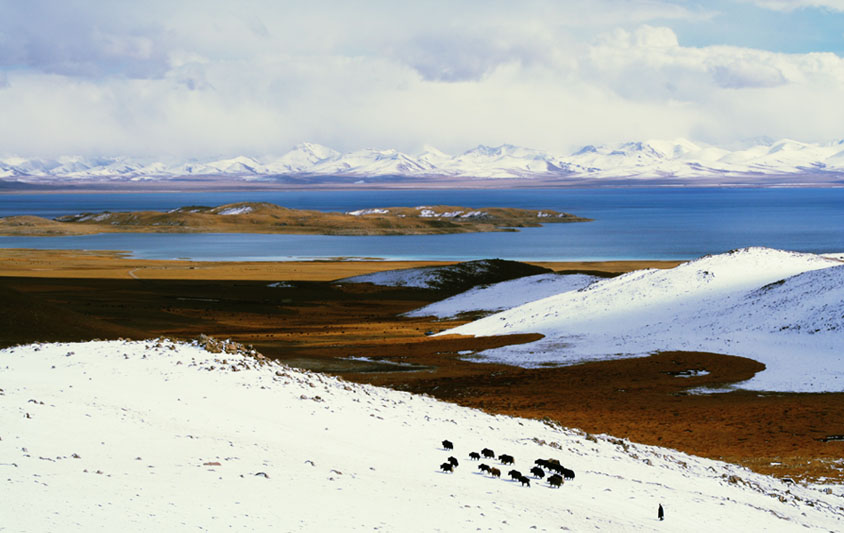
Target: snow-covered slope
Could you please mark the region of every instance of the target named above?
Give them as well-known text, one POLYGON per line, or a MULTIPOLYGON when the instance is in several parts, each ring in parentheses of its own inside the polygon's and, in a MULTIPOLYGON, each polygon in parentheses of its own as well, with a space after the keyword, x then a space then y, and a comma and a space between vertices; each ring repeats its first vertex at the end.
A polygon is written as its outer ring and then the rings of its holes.
POLYGON ((550 272, 548 269, 518 262, 496 259, 486 259, 441 266, 432 266, 384 271, 361 275, 337 280, 338 283, 370 283, 383 286, 424 288, 433 289, 465 290, 480 284, 491 283, 550 272))
POLYGON ((844 391, 844 270, 844 263, 828 257, 762 248, 748 248, 695 260, 668 270, 642 270, 592 284, 586 288, 535 301, 445 332, 480 336, 531 332, 542 333, 546 337, 534 343, 491 350, 482 354, 494 360, 529 366, 550 362, 569 363, 651 353, 660 350, 695 350, 746 356, 766 364, 768 368, 741 386, 747 389, 790 391, 844 391))
POLYGON ((475 287, 467 291, 407 313, 407 316, 415 317, 434 316, 440 318, 452 317, 463 313, 476 312, 489 312, 506 310, 529 302, 565 292, 581 289, 600 279, 595 276, 580 274, 559 275, 555 274, 540 274, 492 284, 475 287))
POLYGON ((730 150, 681 138, 673 140, 653 140, 584 147, 571 154, 559 154, 506 144, 494 147, 481 145, 453 157, 433 147, 426 147, 420 154, 412 155, 392 149, 368 149, 342 153, 314 143, 302 143, 280 156, 252 157, 238 156, 231 158, 183 161, 158 161, 125 157, 111 158, 89 158, 70 156, 53 159, 0 157, 0 178, 44 177, 61 178, 169 178, 183 176, 228 176, 250 180, 281 176, 314 177, 325 176, 375 177, 381 176, 464 178, 646 178, 709 178, 708 183, 730 177, 755 178, 758 183, 766 177, 797 176, 839 176, 844 173, 844 140, 824 143, 804 143, 787 139, 759 144, 738 150, 730 150))
POLYGON ((602 436, 595 437, 536 421, 491 415, 407 393, 352 384, 318 374, 297 371, 238 353, 209 353, 202 348, 165 341, 99 342, 23 346, 0 351, 0 469, 2 473, 1 528, 14 532, 235 530, 240 531, 468 531, 483 530, 594 531, 840 531, 844 525, 840 497, 817 488, 790 484, 731 465, 602 436), (576 475, 557 489, 530 475, 530 488, 508 479, 506 467, 491 459, 485 462, 504 471, 500 480, 481 473, 467 455, 484 447, 515 456, 515 468, 526 474, 536 458, 557 458, 576 475), (460 462, 454 473, 441 472, 439 466, 452 454, 460 462), (666 521, 657 521, 657 505, 665 506, 666 521), (454 443, 453 451, 441 448, 443 438, 454 443))

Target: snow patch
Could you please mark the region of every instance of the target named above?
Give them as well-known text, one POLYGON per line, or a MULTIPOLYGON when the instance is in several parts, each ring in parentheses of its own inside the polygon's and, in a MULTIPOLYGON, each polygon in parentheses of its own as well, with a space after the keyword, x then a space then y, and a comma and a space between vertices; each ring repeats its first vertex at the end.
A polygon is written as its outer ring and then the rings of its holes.
POLYGON ((470 312, 488 312, 501 311, 557 294, 584 288, 602 278, 579 274, 568 275, 548 274, 540 274, 478 287, 446 299, 406 313, 409 317, 434 316, 440 318, 447 318, 470 312))
POLYGON ((217 212, 218 215, 222 215, 226 216, 233 215, 239 215, 251 213, 254 209, 250 206, 240 206, 236 207, 232 207, 221 210, 217 212))
POLYGON ((369 209, 364 209, 346 212, 347 215, 356 216, 362 216, 374 214, 388 214, 390 210, 386 209, 373 208, 369 209))

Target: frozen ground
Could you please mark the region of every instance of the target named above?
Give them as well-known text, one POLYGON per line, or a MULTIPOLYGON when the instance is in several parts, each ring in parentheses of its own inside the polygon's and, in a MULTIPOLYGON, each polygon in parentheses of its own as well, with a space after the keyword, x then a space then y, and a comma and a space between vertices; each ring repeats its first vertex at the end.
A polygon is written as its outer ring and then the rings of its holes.
POLYGON ((490 350, 472 356, 524 366, 552 363, 567 364, 618 357, 638 356, 665 350, 692 350, 746 356, 766 364, 767 368, 740 387, 757 390, 819 392, 844 390, 844 280, 844 263, 834 258, 763 248, 748 248, 698 259, 667 270, 644 270, 593 283, 587 287, 531 302, 445 332, 481 336, 517 333, 541 333, 546 337, 533 343, 490 350))
POLYGON ((0 518, 0 531, 30 532, 67 531, 448 531, 503 530, 642 531, 841 531, 844 527, 844 509, 835 488, 794 485, 738 467, 667 450, 551 426, 538 421, 499 416, 386 389, 351 384, 319 374, 302 372, 237 353, 210 353, 199 347, 161 340, 30 345, 0 351, 0 518), (484 447, 515 456, 515 468, 526 474, 536 458, 557 458, 577 475, 558 489, 532 477, 530 488, 507 479, 508 468, 491 459, 485 462, 502 470, 501 480, 480 473, 468 454, 484 447), (451 454, 460 461, 455 473, 442 473, 438 467, 451 454), (666 521, 656 520, 657 504, 665 505, 666 521), (441 448, 443 438, 455 443, 452 452, 441 448))
POLYGON ((569 291, 581 289, 600 279, 599 277, 581 274, 560 275, 556 274, 540 274, 492 284, 479 286, 449 298, 407 313, 407 316, 415 317, 434 316, 440 318, 452 317, 463 313, 484 311, 489 312, 506 310, 539 299, 569 291))

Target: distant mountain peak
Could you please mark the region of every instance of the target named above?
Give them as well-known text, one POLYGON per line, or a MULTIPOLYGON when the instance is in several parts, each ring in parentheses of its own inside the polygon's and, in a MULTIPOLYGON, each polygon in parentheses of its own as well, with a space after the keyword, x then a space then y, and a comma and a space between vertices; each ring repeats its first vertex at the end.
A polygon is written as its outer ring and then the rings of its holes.
POLYGON ((754 144, 733 150, 680 138, 666 140, 650 139, 603 145, 586 145, 568 156, 510 144, 493 146, 481 144, 453 157, 432 146, 426 145, 420 154, 410 155, 393 148, 368 148, 344 153, 314 142, 302 142, 278 157, 235 156, 165 162, 133 157, 88 157, 73 155, 50 158, 0 157, 0 179, 28 180, 37 181, 42 178, 58 181, 69 179, 105 180, 111 178, 164 180, 181 176, 224 176, 247 179, 282 176, 340 176, 373 177, 379 176, 507 179, 554 178, 574 179, 581 177, 592 179, 668 178, 693 180, 706 179, 711 185, 726 177, 746 177, 760 181, 769 176, 795 175, 795 183, 808 174, 826 179, 844 175, 844 139, 820 143, 808 143, 785 138, 775 141, 763 137, 754 144))

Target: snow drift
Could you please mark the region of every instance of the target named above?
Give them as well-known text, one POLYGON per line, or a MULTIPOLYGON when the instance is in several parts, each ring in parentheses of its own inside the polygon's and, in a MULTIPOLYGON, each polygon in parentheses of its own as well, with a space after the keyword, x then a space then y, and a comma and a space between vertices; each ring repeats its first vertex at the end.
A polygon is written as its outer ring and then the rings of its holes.
POLYGON ((638 356, 665 350, 694 350, 744 356, 763 362, 768 368, 740 387, 761 390, 820 392, 844 390, 844 301, 844 263, 828 257, 762 248, 746 248, 685 263, 669 270, 643 270, 595 283, 583 289, 535 301, 444 332, 481 336, 517 333, 542 333, 545 337, 537 342, 485 351, 481 356, 497 361, 530 367, 549 362, 566 364, 624 356, 638 356))
POLYGON ((603 436, 595 437, 532 420, 495 416, 403 392, 352 384, 323 375, 299 371, 242 353, 211 353, 199 347, 160 340, 27 345, 0 351, 2 382, 0 396, 0 466, 3 476, 2 523, 10 531, 168 531, 179 530, 366 531, 560 530, 781 531, 842 530, 844 518, 839 495, 813 486, 790 485, 736 466, 603 436), (481 474, 467 454, 485 447, 516 457, 515 467, 526 473, 536 458, 556 457, 577 476, 557 490, 534 478, 531 487, 481 474), (438 467, 451 454, 461 463, 454 473, 442 473, 438 467), (660 502, 666 507, 666 522, 658 522, 655 513, 660 502), (447 437, 455 448, 446 452, 439 443, 447 437))

